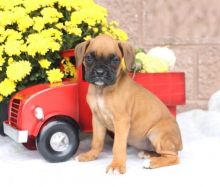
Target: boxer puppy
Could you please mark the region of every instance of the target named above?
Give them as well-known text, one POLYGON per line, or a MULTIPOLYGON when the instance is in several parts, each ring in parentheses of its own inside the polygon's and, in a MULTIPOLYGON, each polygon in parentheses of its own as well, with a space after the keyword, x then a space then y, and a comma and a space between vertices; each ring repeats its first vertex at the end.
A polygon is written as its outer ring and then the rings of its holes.
POLYGON ((93 137, 92 139, 91 148, 88 152, 79 154, 76 159, 81 162, 95 160, 103 149, 104 139, 107 130, 114 132, 113 157, 112 163, 107 168, 107 172, 124 174, 126 170, 126 152, 127 144, 131 145, 143 151, 138 155, 142 158, 150 158, 144 162, 144 168, 156 168, 164 166, 173 165, 179 163, 178 155, 178 151, 182 149, 182 144, 180 131, 177 123, 175 119, 170 113, 166 106, 154 95, 149 91, 136 83, 131 79, 122 66, 122 58, 124 58, 128 72, 134 63, 134 49, 127 43, 119 42, 106 35, 100 35, 94 39, 78 44, 75 49, 75 54, 77 66, 83 63, 85 67, 85 79, 90 83, 87 96, 87 101, 92 112, 93 137))

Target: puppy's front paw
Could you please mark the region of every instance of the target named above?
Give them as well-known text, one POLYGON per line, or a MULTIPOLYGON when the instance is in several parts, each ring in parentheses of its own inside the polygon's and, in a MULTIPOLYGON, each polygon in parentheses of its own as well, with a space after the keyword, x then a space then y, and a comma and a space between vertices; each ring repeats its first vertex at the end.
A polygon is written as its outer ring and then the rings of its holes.
POLYGON ((76 157, 75 158, 76 161, 83 162, 91 161, 96 159, 96 156, 93 154, 89 152, 85 152, 87 153, 82 153, 80 154, 76 157))
POLYGON ((112 162, 107 168, 106 173, 109 174, 116 174, 114 175, 120 174, 124 174, 126 171, 126 166, 124 164, 112 162))

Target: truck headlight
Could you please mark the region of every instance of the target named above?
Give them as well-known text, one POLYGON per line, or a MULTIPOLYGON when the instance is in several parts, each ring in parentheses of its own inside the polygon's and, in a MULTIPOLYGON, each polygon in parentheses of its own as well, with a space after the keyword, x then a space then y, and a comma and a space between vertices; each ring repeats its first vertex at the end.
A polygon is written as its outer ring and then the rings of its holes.
POLYGON ((44 112, 42 108, 40 107, 36 107, 34 111, 34 113, 35 117, 39 120, 43 120, 44 118, 44 112))

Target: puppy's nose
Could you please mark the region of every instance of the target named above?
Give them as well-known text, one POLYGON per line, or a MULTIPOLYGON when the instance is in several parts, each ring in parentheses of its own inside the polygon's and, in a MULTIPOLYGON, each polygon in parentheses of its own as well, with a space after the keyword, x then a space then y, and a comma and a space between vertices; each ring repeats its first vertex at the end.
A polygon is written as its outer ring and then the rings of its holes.
POLYGON ((102 76, 104 74, 104 70, 100 68, 97 68, 95 72, 97 74, 95 75, 102 76))

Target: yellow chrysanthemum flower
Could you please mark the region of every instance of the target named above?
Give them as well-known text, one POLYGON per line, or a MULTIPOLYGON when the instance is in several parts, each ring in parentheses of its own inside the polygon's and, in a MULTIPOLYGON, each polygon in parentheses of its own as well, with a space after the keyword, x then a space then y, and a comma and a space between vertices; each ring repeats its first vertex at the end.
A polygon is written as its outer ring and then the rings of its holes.
POLYGON ((43 30, 44 26, 46 23, 43 17, 34 17, 33 20, 33 29, 39 32, 42 30, 43 30))
POLYGON ((62 32, 56 29, 52 28, 49 29, 45 30, 44 29, 41 33, 41 35, 46 38, 50 38, 54 40, 62 40, 62 32))
POLYGON ((30 0, 23 0, 23 3, 22 3, 25 8, 25 11, 28 13, 32 11, 37 10, 42 7, 42 1, 30 0))
POLYGON ((25 12, 25 8, 20 6, 17 6, 12 9, 14 22, 16 22, 18 20, 23 19, 24 16, 25 18, 26 13, 25 12))
POLYGON ((84 37, 84 41, 85 39, 86 41, 91 39, 92 38, 91 35, 86 35, 88 36, 84 37))
POLYGON ((64 27, 63 23, 57 23, 56 26, 58 29, 63 29, 64 27))
POLYGON ((19 30, 23 32, 25 32, 27 28, 28 28, 33 25, 33 19, 31 18, 27 15, 22 18, 23 19, 17 20, 19 30))
POLYGON ((21 53, 21 46, 23 45, 23 41, 21 40, 16 40, 10 39, 6 41, 5 44, 5 51, 8 56, 17 55, 19 56, 21 53))
POLYGON ((71 8, 74 8, 74 10, 78 10, 77 11, 83 8, 88 7, 94 4, 94 1, 92 0, 74 0, 74 4, 72 1, 68 0, 61 0, 63 1, 59 1, 59 6, 67 8, 68 12, 69 10, 70 12, 71 8))
POLYGON ((22 33, 14 30, 12 29, 6 29, 5 31, 5 35, 6 35, 8 40, 20 40, 22 37, 22 33))
POLYGON ((65 27, 68 32, 68 33, 73 34, 77 36, 81 36, 82 33, 82 29, 77 27, 78 26, 71 26, 71 23, 68 24, 66 21, 65 27), (70 25, 70 27, 67 26, 70 25))
POLYGON ((45 38, 42 34, 38 33, 33 33, 35 34, 30 34, 28 37, 27 42, 28 46, 27 47, 27 51, 29 55, 34 57, 36 54, 37 53, 44 55, 49 51, 48 43, 50 43, 50 38, 45 38))
POLYGON ((76 69, 76 67, 71 63, 69 58, 64 58, 66 59, 63 59, 61 63, 63 64, 64 68, 64 72, 66 75, 70 75, 72 77, 76 78, 77 74, 76 69))
POLYGON ((94 33, 96 33, 100 30, 96 27, 94 27, 93 30, 94 33))
POLYGON ((6 10, 11 10, 12 7, 15 7, 21 3, 21 1, 19 0, 6 0, 8 1, 4 0, 1 0, 0 3, 0 8, 6 10))
POLYGON ((82 22, 86 23, 90 26, 94 26, 98 23, 106 22, 107 14, 107 10, 104 8, 96 4, 91 2, 92 3, 88 6, 86 6, 75 11, 71 14, 71 19, 70 21, 72 26, 76 26, 82 23, 82 22))
POLYGON ((59 21, 57 20, 63 16, 60 12, 58 12, 56 8, 50 7, 46 7, 41 10, 41 14, 46 22, 48 23, 52 23, 57 22, 59 21))
POLYGON ((37 53, 42 54, 40 55, 45 55, 49 50, 54 51, 58 51, 60 48, 61 44, 61 37, 62 33, 60 31, 53 29, 47 29, 49 30, 44 30, 40 33, 38 33, 30 34, 27 39, 27 51, 29 55, 34 57, 36 54, 37 53))
POLYGON ((5 81, 0 82, 0 94, 5 97, 6 97, 13 93, 14 91, 15 93, 16 84, 12 81, 6 78, 6 79, 3 80, 5 81))
POLYGON ((30 62, 22 60, 21 61, 15 62, 10 65, 7 67, 7 71, 6 73, 8 78, 13 81, 16 82, 20 81, 28 75, 30 74, 32 68, 30 62))
POLYGON ((102 32, 105 33, 107 32, 107 27, 105 26, 106 27, 102 27, 102 32))
POLYGON ((53 68, 52 70, 49 70, 46 72, 48 77, 49 82, 52 83, 59 82, 63 80, 61 79, 65 76, 64 75, 60 70, 61 69, 57 69, 53 68))
POLYGON ((110 35, 117 40, 126 41, 128 38, 127 34, 121 29, 117 28, 115 28, 112 26, 111 26, 108 28, 110 29, 103 33, 108 34, 110 35))
POLYGON ((13 14, 11 11, 5 11, 7 10, 3 11, 0 11, 0 18, 1 18, 0 22, 0 26, 6 27, 4 26, 8 25, 11 25, 13 22, 14 21, 13 14))
POLYGON ((39 61, 39 65, 40 64, 42 68, 47 69, 48 69, 51 64, 51 62, 46 59, 43 59, 39 61))

